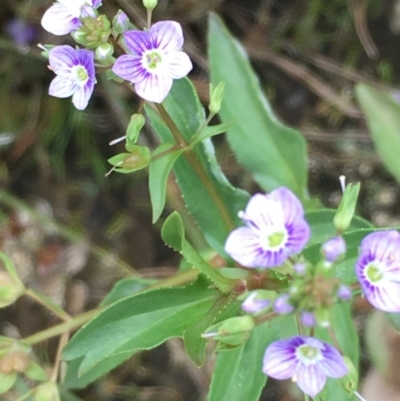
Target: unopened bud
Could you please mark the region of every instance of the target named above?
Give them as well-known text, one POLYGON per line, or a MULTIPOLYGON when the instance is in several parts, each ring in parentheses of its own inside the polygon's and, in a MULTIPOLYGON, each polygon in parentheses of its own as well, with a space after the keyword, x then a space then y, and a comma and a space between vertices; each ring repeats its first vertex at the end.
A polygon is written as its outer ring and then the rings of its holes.
POLYGON ((142 128, 144 127, 145 123, 145 117, 141 114, 133 114, 131 117, 126 133, 127 138, 127 142, 128 144, 132 144, 136 143, 142 128))
POLYGON ((315 327, 317 323, 315 315, 313 312, 306 311, 302 311, 301 314, 301 320, 303 324, 304 325, 308 327, 315 327))
POLYGON ((346 376, 340 379, 341 382, 346 391, 352 394, 354 393, 358 386, 358 372, 350 358, 346 356, 343 356, 343 359, 348 369, 348 372, 346 376))
POLYGON ((350 184, 346 187, 340 204, 333 221, 334 226, 339 234, 340 234, 347 230, 351 223, 352 219, 354 215, 359 193, 360 187, 360 183, 355 184, 350 184))
POLYGON ((333 263, 338 261, 345 254, 346 250, 346 244, 344 240, 341 236, 337 236, 327 241, 323 244, 321 248, 321 252, 323 256, 328 262, 333 263))
POLYGON ((217 114, 220 110, 221 104, 224 96, 225 86, 225 82, 221 81, 214 89, 211 83, 210 88, 210 100, 209 109, 212 114, 217 114))
POLYGON ((341 284, 338 289, 337 294, 337 296, 340 300, 345 301, 349 300, 352 296, 352 293, 351 288, 343 284, 341 284))
POLYGON ((246 297, 245 301, 241 305, 242 310, 247 313, 256 314, 261 312, 265 312, 266 308, 270 306, 273 299, 275 298, 276 294, 274 291, 260 290, 256 290, 258 291, 253 291, 250 295, 246 297))
POLYGON ((114 48, 111 44, 107 43, 104 43, 96 48, 95 54, 95 58, 101 62, 106 62, 113 58, 112 57, 114 52, 114 48))
POLYGON ((289 294, 284 294, 276 298, 274 305, 274 309, 276 313, 281 314, 286 314, 290 313, 294 311, 294 307, 290 302, 290 298, 289 294))
POLYGON ((122 34, 128 30, 130 22, 128 17, 123 11, 119 10, 113 19, 112 23, 113 27, 113 31, 117 34, 122 34))
POLYGON ((148 166, 151 160, 151 153, 149 148, 143 146, 131 145, 128 149, 130 153, 125 153, 119 154, 107 160, 114 167, 105 175, 107 176, 113 171, 124 173, 129 173, 135 171, 140 170, 148 166))
POLYGON ((36 388, 34 394, 34 401, 60 401, 60 397, 58 389, 57 384, 52 382, 47 382, 36 388))
POLYGON ((145 8, 149 10, 153 10, 157 5, 158 4, 158 0, 143 0, 143 4, 145 8))

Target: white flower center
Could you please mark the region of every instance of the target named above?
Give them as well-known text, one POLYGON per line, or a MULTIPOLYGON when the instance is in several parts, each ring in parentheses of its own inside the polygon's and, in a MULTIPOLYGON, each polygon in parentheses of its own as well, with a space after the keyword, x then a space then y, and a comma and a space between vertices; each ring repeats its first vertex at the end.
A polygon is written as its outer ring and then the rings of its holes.
POLYGON ((261 238, 260 238, 263 249, 268 250, 276 251, 284 247, 288 237, 286 227, 270 226, 262 229, 260 235, 261 233, 261 238))
POLYGON ((76 83, 81 86, 85 85, 89 78, 87 71, 83 66, 79 65, 78 66, 74 66, 71 70, 71 79, 76 83))
POLYGON ((143 63, 148 72, 154 72, 162 66, 162 61, 163 57, 161 53, 160 52, 155 50, 151 50, 143 54, 143 63))
POLYGON ((303 364, 307 366, 312 365, 317 363, 321 360, 323 359, 320 349, 317 348, 306 344, 303 344, 296 349, 296 356, 303 364))

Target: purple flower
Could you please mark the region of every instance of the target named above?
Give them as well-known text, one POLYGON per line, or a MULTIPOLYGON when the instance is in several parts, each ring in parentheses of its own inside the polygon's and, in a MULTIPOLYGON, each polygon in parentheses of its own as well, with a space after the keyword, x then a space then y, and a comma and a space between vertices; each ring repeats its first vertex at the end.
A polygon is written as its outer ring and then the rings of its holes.
POLYGON ((69 46, 66 45, 53 48, 49 52, 49 57, 50 69, 56 73, 56 78, 51 82, 49 90, 50 95, 61 98, 66 98, 72 95, 72 101, 77 109, 82 110, 86 108, 93 91, 96 81, 95 77, 94 58, 94 52, 87 50, 76 50, 69 46))
POLYGON ((138 31, 129 31, 124 34, 125 44, 129 54, 119 57, 113 67, 113 72, 124 79, 129 81, 134 84, 137 94, 146 100, 161 103, 168 94, 172 86, 173 80, 185 77, 192 70, 192 64, 187 54, 181 51, 183 44, 183 35, 181 26, 177 22, 171 21, 162 21, 153 25, 148 32, 138 31))
POLYGON ((313 312, 303 311, 301 313, 301 320, 304 325, 308 327, 315 327, 317 323, 315 316, 315 315, 313 312))
POLYGON ((274 309, 276 313, 281 314, 286 314, 290 313, 294 311, 294 307, 289 302, 289 298, 290 298, 289 294, 284 294, 276 298, 274 305, 274 309))
POLYGON ((325 242, 322 246, 321 250, 323 255, 327 261, 332 263, 337 261, 340 257, 344 255, 346 251, 346 244, 343 238, 339 236, 332 238, 325 242))
POLYGON ((366 297, 371 304, 378 309, 389 312, 400 312, 400 235, 397 231, 391 230, 371 233, 362 240, 360 255, 355 267, 356 274, 366 297))
POLYGON ((98 8, 101 4, 101 0, 57 0, 45 13, 42 19, 41 24, 45 30, 55 35, 65 35, 77 29, 81 26, 80 18, 89 16, 94 17, 96 16, 94 9, 98 8))
POLYGON ((241 306, 242 310, 246 312, 247 313, 257 313, 261 311, 269 306, 271 302, 267 299, 257 299, 258 293, 259 292, 255 291, 249 295, 242 304, 241 306))
POLYGON ((341 355, 334 347, 315 338, 309 337, 296 336, 289 339, 279 340, 270 344, 265 353, 263 363, 263 372, 270 377, 280 380, 291 379, 296 382, 302 391, 312 397, 319 393, 326 383, 326 377, 338 378, 344 376, 348 373, 348 369, 341 355))
POLYGON ((15 43, 21 46, 25 46, 30 43, 36 38, 37 32, 34 26, 19 18, 15 18, 7 24, 6 28, 8 35, 12 38, 15 43))
POLYGON ((259 194, 252 196, 244 212, 240 212, 239 216, 246 223, 246 227, 237 228, 228 236, 225 246, 226 252, 236 261, 242 265, 248 267, 270 268, 281 265, 291 255, 300 252, 304 247, 310 236, 310 228, 304 217, 304 213, 301 203, 289 189, 281 187, 267 195, 259 194))

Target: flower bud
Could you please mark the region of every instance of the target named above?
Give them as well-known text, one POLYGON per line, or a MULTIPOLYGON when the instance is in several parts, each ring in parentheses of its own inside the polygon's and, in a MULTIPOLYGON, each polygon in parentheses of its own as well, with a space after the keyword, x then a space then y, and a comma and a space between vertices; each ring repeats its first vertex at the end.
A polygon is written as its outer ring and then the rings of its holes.
POLYGON ((141 130, 144 127, 145 123, 145 119, 143 115, 141 114, 133 114, 131 117, 126 133, 127 137, 127 143, 130 144, 135 144, 137 140, 141 130))
POLYGON ((0 270, 0 308, 5 307, 13 303, 22 295, 24 291, 24 287, 21 282, 17 282, 11 278, 11 276, 6 272, 0 270))
POLYGON ((210 100, 209 109, 212 114, 217 114, 220 110, 221 104, 224 96, 225 86, 225 82, 221 81, 214 89, 211 83, 210 86, 210 100))
POLYGON ((34 394, 34 401, 60 401, 60 397, 58 389, 57 384, 53 382, 47 382, 36 388, 34 394))
POLYGON ((313 312, 303 311, 301 313, 301 320, 303 324, 304 325, 308 327, 315 327, 317 323, 315 316, 313 312))
POLYGON ((321 252, 323 256, 328 262, 333 263, 337 261, 345 254, 346 250, 346 244, 344 240, 341 236, 337 236, 327 241, 322 245, 321 252))
POLYGON ((114 167, 105 175, 107 176, 113 171, 124 173, 128 173, 143 169, 148 166, 151 160, 151 154, 149 148, 143 146, 131 145, 128 149, 130 153, 122 153, 111 158, 107 160, 114 167))
POLYGON ((114 47, 110 44, 108 43, 104 43, 96 48, 95 54, 95 58, 101 62, 106 62, 111 60, 114 52, 114 47))
POLYGON ((158 0, 143 0, 143 4, 145 8, 149 10, 153 10, 157 5, 158 4, 158 0))
POLYGON ((294 272, 299 275, 304 275, 306 273, 307 269, 307 265, 304 263, 295 263, 293 267, 294 272))
POLYGON ((337 294, 337 296, 340 300, 345 301, 349 300, 352 296, 352 293, 351 288, 343 284, 341 284, 338 289, 337 294))
POLYGON ((348 369, 348 374, 342 378, 340 379, 342 384, 346 391, 350 393, 351 395, 357 389, 358 385, 358 372, 351 360, 348 356, 343 356, 344 361, 348 369))
POLYGON ((123 11, 119 10, 113 19, 112 23, 113 29, 113 31, 117 34, 122 34, 128 30, 130 22, 128 17, 123 11))
POLYGON ((355 184, 350 184, 345 188, 342 199, 336 214, 334 218, 333 223, 338 233, 341 234, 349 228, 352 219, 354 215, 359 193, 360 187, 360 183, 355 184))
POLYGON ((258 290, 252 292, 245 300, 241 306, 242 310, 248 313, 252 314, 256 314, 260 312, 264 312, 266 308, 270 305, 272 300, 275 296, 276 293, 273 291, 262 290, 258 290))
POLYGON ((281 314, 286 314, 290 313, 294 311, 294 306, 290 304, 290 298, 289 294, 284 294, 276 298, 274 305, 274 309, 276 313, 281 314))

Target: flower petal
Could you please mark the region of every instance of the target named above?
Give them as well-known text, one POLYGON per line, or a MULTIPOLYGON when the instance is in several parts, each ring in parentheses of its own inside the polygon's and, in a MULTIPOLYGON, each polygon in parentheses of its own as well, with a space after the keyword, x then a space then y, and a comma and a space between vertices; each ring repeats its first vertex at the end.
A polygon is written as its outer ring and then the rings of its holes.
POLYGON ((81 24, 78 18, 75 17, 68 8, 63 5, 59 3, 54 3, 45 13, 41 21, 41 24, 45 30, 55 35, 64 35, 69 33, 78 28, 81 24))
POLYGON ((172 86, 173 81, 172 78, 166 77, 162 75, 148 74, 142 81, 135 84, 135 89, 138 95, 144 99, 150 101, 158 103, 162 103, 168 94, 172 86))
POLYGON ((178 52, 173 52, 168 54, 164 56, 163 62, 165 62, 165 72, 170 78, 175 79, 179 79, 185 77, 192 70, 193 66, 191 61, 189 57, 186 53, 180 51, 178 52))
POLYGON ((50 85, 49 90, 49 95, 54 96, 60 98, 66 98, 72 95, 73 95, 77 88, 77 85, 71 80, 69 76, 63 75, 59 75, 54 78, 50 85))
POLYGON ((94 56, 94 52, 89 50, 84 49, 80 49, 75 51, 78 59, 78 63, 85 68, 90 80, 94 82, 95 80, 95 75, 94 56))
POLYGON ((266 375, 279 380, 283 380, 291 378, 299 366, 299 362, 295 354, 295 349, 289 340, 279 340, 270 344, 266 350, 263 360, 263 371, 266 375))
POLYGON ((118 58, 111 70, 117 75, 124 79, 133 83, 138 83, 145 79, 149 74, 142 66, 142 62, 140 57, 136 56, 128 55, 123 55, 118 58))
POLYGON ((326 382, 326 376, 320 367, 312 364, 308 366, 303 365, 298 369, 293 379, 294 379, 302 391, 312 397, 313 397, 321 391, 324 386, 326 382))
POLYGON ((376 285, 366 286, 360 281, 361 284, 366 297, 371 304, 376 308, 383 311, 388 312, 400 312, 400 284, 387 280, 383 279, 376 285))
POLYGON ((50 66, 55 73, 61 73, 70 71, 71 68, 79 64, 78 53, 72 47, 67 45, 59 46, 54 48, 49 51, 49 62, 50 66))
POLYGON ((345 363, 343 358, 336 348, 324 342, 324 348, 320 350, 324 358, 318 364, 324 372, 326 376, 334 378, 338 378, 344 376, 348 373, 348 369, 345 363))
POLYGON ((82 87, 78 87, 73 95, 72 101, 75 107, 79 110, 84 110, 87 106, 94 89, 94 84, 89 81, 88 82, 88 83, 82 87))
POLYGON ((369 254, 373 255, 374 259, 378 259, 382 261, 388 258, 399 257, 400 255, 400 234, 394 230, 388 231, 381 231, 375 232, 370 234, 364 238, 361 244, 361 254, 369 254))
POLYGON ((162 21, 155 24, 151 27, 149 31, 150 41, 153 48, 162 50, 166 53, 174 52, 178 51, 182 49, 184 40, 181 25, 174 21, 162 21))
POLYGON ((137 30, 132 30, 128 31, 123 35, 125 43, 127 49, 132 55, 136 56, 140 56, 147 50, 151 49, 151 46, 149 38, 149 33, 137 30))

